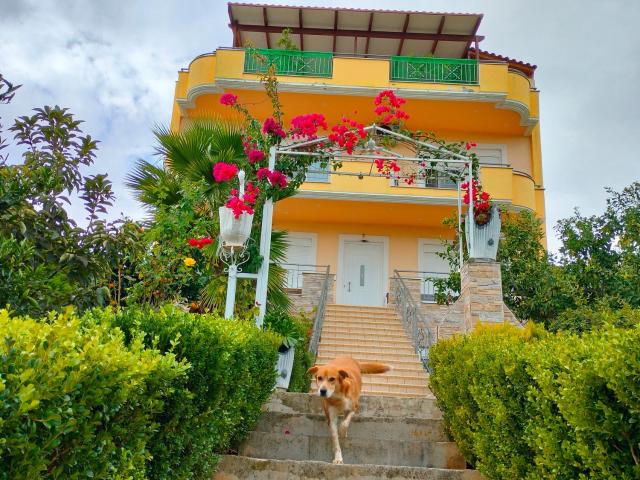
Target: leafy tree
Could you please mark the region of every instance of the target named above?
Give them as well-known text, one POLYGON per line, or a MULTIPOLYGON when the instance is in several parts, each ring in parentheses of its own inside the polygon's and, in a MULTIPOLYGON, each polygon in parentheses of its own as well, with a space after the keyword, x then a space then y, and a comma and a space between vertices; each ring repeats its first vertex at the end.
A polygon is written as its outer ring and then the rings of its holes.
MULTIPOLYGON (((9 129, 17 148, 23 147, 21 164, 8 164, 5 157, 0 162, 0 283, 7 286, 0 290, 0 305, 9 305, 17 312, 35 315, 70 304, 83 308, 108 301, 110 296, 108 285, 117 266, 109 261, 115 249, 113 242, 117 236, 132 228, 129 221, 107 222, 101 218, 112 204, 114 197, 111 183, 104 174, 85 175, 82 170, 94 163, 98 142, 82 132, 79 121, 65 108, 45 106, 34 110, 34 115, 19 117, 9 129), (70 203, 70 196, 76 196, 83 202, 87 215, 87 228, 81 228, 68 214, 66 208, 70 203)), ((10 85, 4 90, 3 101, 9 101, 16 88, 10 85)), ((7 146, 7 141, 0 141, 3 146, 7 146)))

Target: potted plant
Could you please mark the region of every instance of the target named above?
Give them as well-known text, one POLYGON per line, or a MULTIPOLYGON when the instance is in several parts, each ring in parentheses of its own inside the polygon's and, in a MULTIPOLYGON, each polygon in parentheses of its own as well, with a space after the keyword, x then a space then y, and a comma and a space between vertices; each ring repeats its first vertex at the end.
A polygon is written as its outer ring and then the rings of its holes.
POLYGON ((482 187, 475 178, 472 183, 472 191, 470 197, 468 181, 464 183, 460 186, 465 190, 464 201, 466 205, 473 204, 473 222, 469 222, 465 220, 465 231, 468 250, 470 258, 495 260, 497 255, 498 242, 500 234, 501 224, 500 213, 499 209, 493 202, 489 193, 482 190, 482 187), (473 229, 472 235, 469 229, 473 229))

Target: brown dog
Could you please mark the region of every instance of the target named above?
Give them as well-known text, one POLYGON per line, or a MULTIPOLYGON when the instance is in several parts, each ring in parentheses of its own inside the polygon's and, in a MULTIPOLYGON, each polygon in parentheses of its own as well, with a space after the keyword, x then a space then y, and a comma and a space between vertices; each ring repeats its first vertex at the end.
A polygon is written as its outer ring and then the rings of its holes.
POLYGON ((389 365, 374 362, 360 363, 350 357, 340 357, 325 365, 315 365, 306 372, 315 377, 318 388, 318 395, 322 398, 323 408, 330 428, 334 453, 333 464, 342 464, 343 460, 338 436, 346 437, 348 428, 351 420, 359 408, 359 400, 362 384, 361 374, 375 374, 384 373, 392 369, 389 365), (338 429, 338 417, 341 413, 345 416, 338 429))

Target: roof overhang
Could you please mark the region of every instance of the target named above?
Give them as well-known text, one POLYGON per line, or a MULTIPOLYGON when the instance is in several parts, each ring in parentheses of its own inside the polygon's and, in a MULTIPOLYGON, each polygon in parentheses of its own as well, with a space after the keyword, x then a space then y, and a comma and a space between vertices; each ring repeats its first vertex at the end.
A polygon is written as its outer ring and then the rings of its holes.
POLYGON ((301 50, 314 51, 329 51, 337 54, 382 55, 430 56, 452 58, 467 58, 472 45, 485 38, 476 34, 483 16, 479 14, 340 8, 305 7, 243 3, 228 3, 230 26, 233 32, 233 47, 242 47, 248 41, 258 48, 275 48, 283 28, 290 29, 292 39, 301 50))

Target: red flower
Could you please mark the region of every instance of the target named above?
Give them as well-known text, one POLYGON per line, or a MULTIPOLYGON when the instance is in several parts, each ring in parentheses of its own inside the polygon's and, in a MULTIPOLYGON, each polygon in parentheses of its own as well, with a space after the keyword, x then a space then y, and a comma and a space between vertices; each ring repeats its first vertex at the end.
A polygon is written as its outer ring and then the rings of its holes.
POLYGON ((263 122, 262 132, 276 137, 285 138, 286 134, 281 125, 277 123, 275 119, 270 117, 263 122))
POLYGON ((188 244, 192 247, 197 247, 198 249, 202 249, 203 247, 212 243, 212 239, 208 237, 203 237, 199 239, 193 238, 189 239, 188 244))
POLYGON ((277 187, 283 188, 287 186, 287 181, 286 176, 282 173, 278 171, 275 171, 271 172, 268 178, 269 178, 269 182, 274 186, 279 186, 277 187))
POLYGON ((259 169, 258 169, 256 173, 257 178, 260 180, 264 179, 265 178, 269 178, 270 172, 269 168, 263 167, 259 169))
POLYGON ((364 139, 367 135, 363 125, 353 120, 343 117, 340 123, 331 128, 332 133, 328 135, 328 139, 332 142, 337 144, 346 150, 348 154, 351 154, 360 139, 364 139))
POLYGON ((465 147, 467 151, 477 146, 477 144, 472 142, 471 143, 467 142, 465 145, 465 147))
POLYGON ((392 90, 384 90, 377 95, 374 101, 375 106, 374 113, 379 117, 377 121, 379 123, 385 124, 398 123, 409 118, 408 114, 400 108, 407 101, 404 99, 396 96, 392 90))
POLYGON ((227 106, 232 106, 236 105, 237 101, 237 96, 233 94, 229 93, 224 93, 220 98, 220 103, 227 106))
POLYGON ((213 176, 216 182, 225 182, 230 180, 234 178, 238 171, 238 167, 235 165, 222 162, 219 162, 214 165, 213 172, 213 176))
POLYGON ((310 113, 312 114, 301 115, 294 117, 291 122, 291 130, 292 138, 305 138, 311 140, 316 138, 316 134, 319 128, 327 129, 328 127, 327 123, 323 114, 315 113, 310 113))
POLYGON ((263 161, 265 157, 264 151, 260 150, 253 149, 248 152, 248 158, 250 163, 253 164, 263 161))
POLYGON ((243 197, 243 201, 248 204, 254 204, 258 195, 259 195, 260 191, 257 187, 254 187, 252 183, 248 181, 246 188, 245 193, 243 197))
POLYGON ((194 239, 196 238, 192 238, 188 240, 188 244, 192 247, 194 247, 198 245, 198 240, 194 239))
POLYGON ((237 197, 238 196, 234 196, 229 199, 225 205, 232 210, 236 219, 239 218, 242 213, 246 212, 249 214, 253 214, 254 210, 242 200, 237 197))

